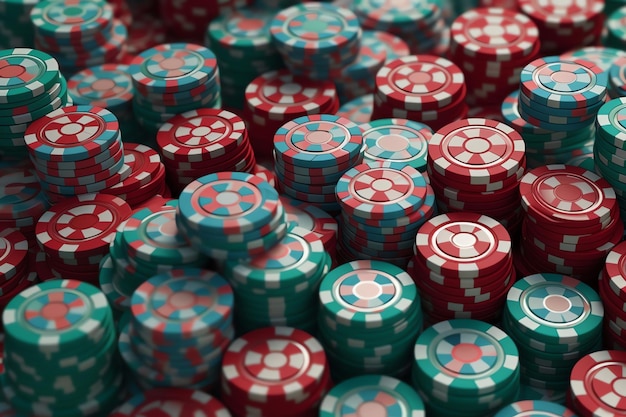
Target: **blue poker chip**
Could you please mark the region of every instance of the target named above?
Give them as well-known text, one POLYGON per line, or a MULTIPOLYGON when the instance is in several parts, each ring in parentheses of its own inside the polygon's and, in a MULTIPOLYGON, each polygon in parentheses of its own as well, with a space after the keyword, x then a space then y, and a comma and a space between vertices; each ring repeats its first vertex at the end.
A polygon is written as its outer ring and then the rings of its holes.
POLYGON ((128 72, 129 68, 127 65, 119 64, 105 64, 98 66, 88 68, 77 73, 68 79, 68 91, 75 104, 80 105, 91 105, 111 109, 116 109, 125 106, 129 106, 133 97, 133 92, 132 79, 128 72))
POLYGON ((513 403, 503 408, 494 415, 494 417, 519 417, 530 416, 553 417, 576 417, 575 413, 562 405, 554 402, 539 400, 521 400, 513 403))

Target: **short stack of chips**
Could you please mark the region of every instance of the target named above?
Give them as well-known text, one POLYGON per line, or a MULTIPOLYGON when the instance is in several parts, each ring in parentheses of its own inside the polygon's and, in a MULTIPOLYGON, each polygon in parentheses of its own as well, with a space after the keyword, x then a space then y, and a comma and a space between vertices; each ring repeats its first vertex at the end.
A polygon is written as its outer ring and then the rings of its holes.
POLYGON ((339 101, 333 81, 313 81, 292 75, 288 70, 280 70, 266 73, 256 78, 246 87, 245 94, 246 107, 242 115, 246 121, 252 145, 258 159, 272 160, 272 142, 275 133, 282 125, 296 118, 314 114, 335 114, 339 107, 339 101))
POLYGON ((127 28, 121 21, 114 19, 112 6, 104 0, 45 0, 36 4, 31 11, 31 20, 35 30, 35 46, 47 52, 58 60, 62 72, 68 76, 88 67, 117 62, 125 53, 125 44, 127 36, 127 28))
POLYGON ((435 0, 427 0, 417 4, 409 2, 401 3, 390 0, 355 0, 353 8, 364 29, 376 30, 388 32, 400 38, 406 42, 413 54, 419 54, 430 53, 438 47, 444 37, 446 26, 443 17, 443 2, 435 0))
POLYGON ((500 8, 477 8, 467 11, 456 18, 451 27, 451 36, 450 51, 451 59, 465 72, 468 98, 472 104, 499 104, 509 93, 519 86, 519 76, 524 66, 538 57, 540 48, 539 33, 535 24, 523 14, 500 8))
POLYGON ((604 310, 600 297, 592 288, 580 281, 565 275, 543 273, 526 276, 517 282, 509 291, 502 319, 502 327, 515 342, 520 353, 521 381, 532 387, 563 392, 567 391, 571 369, 578 360, 585 355, 598 349, 602 341, 601 335, 604 310))
POLYGON ((425 314, 429 322, 434 323, 450 319, 475 319, 493 323, 498 323, 509 288, 514 284, 516 275, 512 265, 511 240, 509 233, 501 224, 489 217, 477 214, 460 212, 439 215, 426 222, 419 230, 415 239, 415 255, 409 268, 420 291, 425 314))
POLYGON ((37 240, 40 248, 46 255, 46 264, 53 276, 58 279, 73 279, 88 282, 94 284, 98 284, 99 264, 102 259, 109 251, 109 244, 113 239, 119 225, 131 215, 131 208, 125 201, 118 197, 104 194, 84 194, 68 198, 54 205, 39 218, 36 226, 37 240))
POLYGON ((623 50, 626 49, 626 6, 623 6, 609 15, 606 25, 608 30, 606 36, 603 40, 603 45, 623 50))
POLYGON ((327 3, 312 2, 295 5, 282 10, 275 15, 270 24, 270 31, 272 39, 286 66, 292 74, 316 80, 330 80, 341 75, 344 68, 356 60, 360 47, 362 32, 357 16, 350 10, 327 3))
POLYGON ((486 119, 474 118, 461 120, 447 125, 434 133, 428 145, 428 171, 429 179, 437 197, 437 205, 442 212, 475 212, 487 215, 499 221, 513 234, 517 229, 521 220, 522 211, 520 207, 519 181, 525 171, 525 144, 520 134, 506 124, 486 119))
POLYGON ((615 192, 620 209, 622 219, 626 219, 626 187, 624 184, 624 176, 626 173, 626 120, 626 97, 621 97, 612 100, 602 106, 598 112, 596 122, 596 131, 593 152, 596 172, 602 176, 611 186, 615 192))
POLYGON ((15 229, 7 228, 0 231, 0 310, 1 312, 14 296, 33 284, 37 277, 36 272, 31 271, 29 252, 29 243, 22 233, 15 229))
POLYGON ((533 21, 539 30, 541 40, 541 55, 556 55, 578 47, 600 44, 600 40, 604 26, 605 17, 602 12, 605 4, 605 0, 590 0, 579 2, 562 2, 558 0, 518 0, 518 8, 533 21))
POLYGON ((401 410, 408 416, 421 417, 425 416, 424 404, 421 398, 410 385, 393 377, 378 375, 365 375, 348 379, 334 386, 326 395, 321 403, 319 417, 331 417, 351 415, 357 415, 366 410, 372 412, 379 410, 389 415, 401 410))
POLYGON ((278 197, 278 193, 270 184, 253 174, 234 172, 221 172, 201 177, 191 183, 181 192, 176 220, 179 229, 197 250, 216 260, 226 260, 247 259, 265 253, 285 236, 288 228, 284 210, 278 197))
POLYGON ((529 415, 571 417, 576 417, 576 414, 571 410, 556 402, 540 400, 521 400, 510 404, 500 409, 493 417, 520 417, 525 415, 529 415))
POLYGON ((34 46, 34 29, 31 24, 30 13, 34 5, 38 3, 38 0, 22 0, 18 1, 10 0, 2 0, 0 3, 0 49, 5 49, 17 47, 21 47, 30 48, 34 46))
POLYGON ((49 55, 41 51, 25 48, 0 50, 0 157, 23 159, 26 154, 26 147, 24 143, 24 135, 29 124, 50 112, 59 108, 67 103, 67 86, 64 77, 60 74, 58 62, 49 55))
POLYGON ((206 258, 192 248, 184 237, 178 230, 176 223, 176 212, 177 202, 173 200, 160 207, 148 207, 135 212, 124 222, 120 224, 109 246, 110 257, 106 257, 101 261, 99 279, 100 285, 115 312, 125 312, 129 307, 130 298, 137 287, 154 275, 178 268, 203 268, 207 263, 206 258))
POLYGON ((88 193, 95 193, 111 187, 128 178, 133 170, 125 163, 121 135, 117 118, 106 109, 93 106, 67 106, 51 112, 28 126, 24 138, 41 187, 50 201, 55 202, 67 197, 88 193))
POLYGON ((161 411, 171 414, 179 412, 187 416, 230 417, 229 412, 223 404, 215 397, 202 391, 182 388, 156 388, 144 391, 132 396, 125 402, 117 407, 108 417, 131 417, 143 415, 151 415, 161 411))
POLYGON ((141 14, 133 16, 132 24, 128 28, 128 38, 126 44, 129 56, 135 56, 145 50, 166 42, 167 36, 164 25, 162 20, 155 16, 150 14, 150 10, 141 14))
POLYGON ((332 261, 320 239, 316 234, 301 227, 295 226, 290 229, 284 238, 264 254, 254 257, 246 262, 228 260, 223 267, 223 273, 233 288, 237 308, 235 312, 235 326, 242 335, 251 330, 269 326, 285 326, 297 328, 313 334, 317 329, 318 289, 321 281, 330 269, 332 261))
POLYGON ((355 123, 335 115, 321 114, 300 117, 288 122, 278 129, 274 136, 274 152, 275 170, 281 192, 291 198, 311 204, 327 212, 337 212, 339 208, 335 193, 335 186, 344 173, 362 161, 364 148, 361 129, 355 123))
POLYGON ((248 131, 243 120, 235 114, 225 110, 201 108, 196 110, 191 110, 173 117, 161 126, 157 134, 157 143, 159 151, 163 157, 170 186, 176 195, 196 178, 221 171, 254 172, 256 161, 248 136, 248 131))
POLYGON ((385 64, 377 74, 372 119, 391 118, 401 118, 421 122, 436 130, 456 120, 464 118, 469 108, 465 105, 466 91, 465 78, 460 68, 447 59, 431 55, 412 55, 399 58, 385 64))
POLYGON ((284 68, 284 64, 281 57, 272 40, 269 29, 271 21, 277 12, 276 10, 257 7, 241 9, 221 15, 210 23, 207 29, 204 44, 216 54, 220 71, 221 93, 224 106, 240 109, 245 108, 245 89, 252 80, 265 73, 284 68))
POLYGON ((234 338, 234 329, 232 325, 233 295, 231 287, 223 277, 212 271, 194 268, 180 268, 154 276, 139 286, 132 295, 130 309, 131 313, 130 322, 122 328, 118 343, 121 356, 141 387, 145 389, 160 387, 174 387, 209 390, 217 387, 223 353, 234 338))
POLYGON ((536 272, 548 272, 569 275, 594 286, 599 273, 603 268, 606 255, 621 240, 624 229, 614 191, 609 183, 594 173, 583 168, 563 165, 548 165, 530 170, 520 181, 520 191, 525 217, 521 232, 520 256, 516 258, 516 267, 525 275, 536 272))
POLYGON ((605 265, 599 277, 598 284, 598 291, 602 300, 604 308, 604 330, 603 334, 605 347, 620 350, 626 350, 626 271, 625 267, 626 253, 626 242, 621 242, 615 246, 607 256, 605 265))
POLYGON ((212 51, 200 45, 184 43, 170 43, 158 45, 142 52, 130 62, 129 71, 133 79, 134 92, 133 107, 135 117, 141 126, 150 134, 155 134, 163 124, 177 114, 201 108, 217 108, 221 107, 219 72, 216 58, 212 51))
POLYGON ((336 197, 341 209, 340 223, 341 227, 339 250, 340 257, 346 260, 367 259, 386 261, 404 268, 413 255, 414 238, 420 226, 435 214, 435 201, 434 194, 423 175, 413 167, 400 165, 395 162, 385 161, 372 161, 367 163, 360 164, 349 170, 341 177, 336 186, 336 197))
POLYGON ((420 298, 411 277, 402 269, 387 262, 360 260, 344 264, 330 271, 321 282, 319 292, 320 306, 318 324, 319 339, 325 347, 331 366, 331 370, 336 381, 364 374, 379 374, 402 378, 408 375, 411 363, 411 355, 416 338, 422 328, 423 321, 420 298))
POLYGON ((370 123, 372 114, 374 102, 374 97, 372 94, 368 94, 355 99, 343 104, 339 109, 336 114, 349 120, 357 124, 370 123))
POLYGON ((571 408, 581 416, 618 416, 626 413, 626 407, 623 403, 624 394, 621 388, 621 383, 623 379, 623 373, 626 366, 626 352, 611 350, 599 350, 585 356, 577 362, 572 370, 567 401, 571 408))
POLYGON ((626 57, 617 57, 614 61, 609 69, 609 86, 608 93, 611 98, 615 98, 626 97, 626 57))
POLYGON ((519 353, 513 340, 499 328, 478 320, 456 319, 441 322, 424 330, 415 343, 412 382, 425 403, 427 415, 435 417, 480 417, 491 415, 504 406, 518 399, 520 388, 519 376, 520 372, 519 353))
POLYGON ((97 288, 87 283, 63 279, 38 284, 15 296, 3 312, 5 369, 1 377, 4 394, 8 401, 17 411, 26 415, 53 416, 87 416, 106 415, 119 404, 125 394, 122 367, 116 353, 116 334, 112 314, 105 297, 97 288))
POLYGON ((287 327, 266 327, 245 334, 232 342, 225 353, 222 364, 221 383, 221 399, 228 408, 234 417, 243 417, 251 415, 262 417, 317 417, 319 404, 331 385, 329 368, 325 352, 319 341, 305 331, 287 327))

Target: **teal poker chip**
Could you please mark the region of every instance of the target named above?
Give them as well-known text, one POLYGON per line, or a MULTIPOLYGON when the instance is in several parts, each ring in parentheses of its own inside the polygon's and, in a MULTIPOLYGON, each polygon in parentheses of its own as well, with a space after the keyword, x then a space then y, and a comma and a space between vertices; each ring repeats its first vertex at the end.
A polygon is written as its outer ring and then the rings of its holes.
POLYGON ((544 417, 576 417, 575 413, 562 405, 554 402, 539 400, 523 400, 521 401, 517 401, 503 408, 496 413, 494 417, 521 417, 525 416, 544 417))
POLYGON ((106 64, 87 68, 73 75, 68 81, 68 92, 77 105, 91 105, 105 108, 114 109, 129 105, 133 97, 133 92, 132 79, 129 73, 129 66, 121 64, 106 64))
POLYGON ((373 95, 369 94, 357 98, 343 104, 339 109, 336 114, 341 117, 345 118, 357 124, 361 124, 370 122, 373 109, 374 100, 373 95))
POLYGON ((543 273, 530 275, 515 283, 507 295, 506 309, 523 333, 531 335, 538 340, 556 344, 585 343, 597 337, 600 332, 604 311, 600 297, 593 289, 586 284, 573 278, 564 275, 543 273))
POLYGON ((25 48, 16 48, 0 51, 0 104, 12 105, 12 103, 28 101, 40 96, 51 89, 60 79, 59 65, 56 60, 46 53, 37 50, 25 48))
POLYGON ((392 25, 398 27, 406 27, 406 25, 412 25, 418 22, 428 22, 440 15, 441 11, 442 1, 434 0, 421 1, 415 4, 405 4, 394 7, 389 6, 391 3, 387 0, 356 0, 354 5, 355 9, 359 15, 367 16, 371 15, 376 17, 377 22, 387 25, 392 25))
POLYGON ((613 97, 621 97, 626 96, 626 57, 620 57, 614 61, 612 65, 609 70, 609 83, 610 91, 613 97))
POLYGON ((597 115, 596 123, 597 135, 601 135, 604 140, 619 149, 626 150, 626 97, 620 97, 609 101, 600 108, 597 115))
POLYGON ((85 38, 95 34, 103 30, 113 20, 113 7, 106 2, 99 0, 87 2, 61 2, 53 0, 46 0, 38 3, 34 6, 31 12, 31 19, 36 31, 51 36, 61 38, 79 37, 85 38))
POLYGON ((270 24, 277 11, 270 9, 256 7, 238 9, 230 13, 224 14, 211 21, 207 29, 208 47, 219 54, 222 52, 227 56, 240 59, 244 58, 261 57, 277 53, 270 34, 270 24))

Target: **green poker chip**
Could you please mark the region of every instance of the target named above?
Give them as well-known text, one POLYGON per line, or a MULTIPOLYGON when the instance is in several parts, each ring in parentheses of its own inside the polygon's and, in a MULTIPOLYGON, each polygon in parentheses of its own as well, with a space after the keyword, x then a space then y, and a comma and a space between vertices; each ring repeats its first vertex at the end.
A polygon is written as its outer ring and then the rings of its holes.
POLYGON ((35 99, 51 89, 60 80, 60 75, 58 62, 48 54, 37 50, 26 48, 15 48, 0 51, 0 105, 23 102, 35 99))
POLYGON ((599 110, 597 114, 596 125, 597 130, 596 134, 601 136, 609 143, 619 149, 626 150, 626 97, 619 97, 611 100, 603 105, 599 110))

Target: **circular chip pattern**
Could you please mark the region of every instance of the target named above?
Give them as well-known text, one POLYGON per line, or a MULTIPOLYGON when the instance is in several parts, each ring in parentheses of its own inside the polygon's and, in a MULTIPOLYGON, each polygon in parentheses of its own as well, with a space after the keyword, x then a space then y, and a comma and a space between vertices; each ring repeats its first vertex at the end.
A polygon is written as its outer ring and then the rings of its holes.
POLYGON ((51 89, 53 85, 59 81, 59 66, 57 61, 49 55, 43 52, 37 50, 25 48, 18 48, 16 49, 8 49, 0 52, 0 103, 5 104, 20 102, 39 97, 47 91, 51 89))

